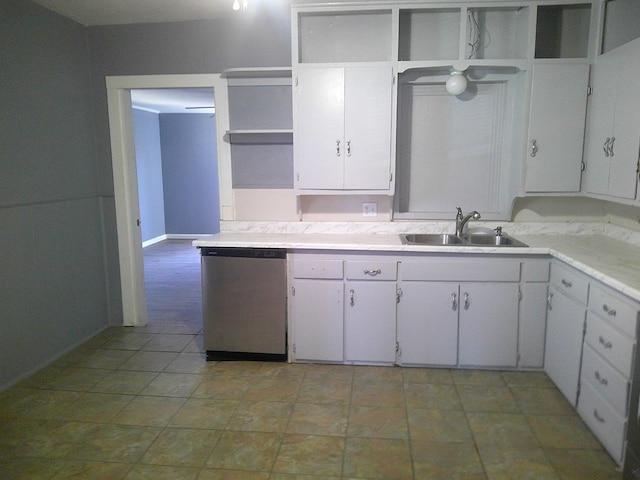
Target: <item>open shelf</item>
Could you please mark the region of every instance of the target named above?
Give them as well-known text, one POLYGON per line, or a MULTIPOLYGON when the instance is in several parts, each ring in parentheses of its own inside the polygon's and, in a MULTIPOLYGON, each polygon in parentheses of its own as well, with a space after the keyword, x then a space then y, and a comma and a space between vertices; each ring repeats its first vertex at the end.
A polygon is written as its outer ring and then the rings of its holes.
POLYGON ((572 5, 540 5, 537 9, 535 52, 535 58, 540 59, 565 58, 584 58, 588 57, 589 36, 591 20, 591 4, 576 4, 572 5))
POLYGON ((253 130, 249 129, 237 129, 235 130, 229 130, 225 132, 225 139, 231 143, 236 144, 292 144, 293 140, 293 129, 257 129, 253 130))
POLYGON ((293 76, 291 67, 272 67, 268 68, 256 67, 253 68, 249 67, 247 68, 232 68, 224 70, 221 76, 224 78, 257 78, 261 79, 268 78, 284 78, 293 76))

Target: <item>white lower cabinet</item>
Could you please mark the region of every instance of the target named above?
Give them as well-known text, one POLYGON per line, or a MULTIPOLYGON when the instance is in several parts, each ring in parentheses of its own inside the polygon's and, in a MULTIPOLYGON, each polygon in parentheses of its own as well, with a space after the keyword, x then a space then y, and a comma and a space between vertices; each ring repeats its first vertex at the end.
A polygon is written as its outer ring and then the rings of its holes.
POLYGON ((518 322, 520 263, 519 259, 493 259, 473 260, 463 257, 437 257, 432 259, 404 260, 399 264, 399 303, 397 313, 398 340, 401 364, 410 365, 474 366, 481 367, 513 367, 517 366, 518 346, 518 322))
POLYGON ((290 304, 292 317, 294 321, 293 332, 293 353, 296 360, 326 362, 343 362, 343 309, 344 293, 342 260, 318 259, 303 256, 299 258, 294 258, 290 264, 291 290, 290 304))
POLYGON ((343 281, 329 280, 296 279, 293 286, 294 290, 293 314, 295 319, 294 342, 296 360, 302 360, 329 362, 343 362, 343 281))
POLYGON ((580 375, 580 368, 584 326, 588 291, 588 280, 579 272, 558 262, 553 262, 551 268, 551 280, 548 307, 544 370, 574 408, 576 406, 580 375))
POLYGON ((638 319, 640 310, 640 303, 634 301, 560 261, 554 260, 551 269, 551 281, 548 308, 545 360, 545 371, 578 412, 582 418, 617 463, 623 465, 627 425, 632 400, 631 395, 631 386, 635 373, 638 319))
POLYGON ((402 297, 398 305, 397 333, 402 363, 409 365, 428 365, 451 366, 457 365, 458 345, 458 308, 459 290, 457 282, 453 284, 422 281, 401 283, 402 297))
POLYGON ((630 411, 630 401, 631 383, 634 376, 638 318, 640 310, 640 304, 597 282, 591 281, 582 362, 580 395, 578 401, 578 412, 614 459, 621 465, 624 457, 627 423, 630 411))
POLYGON ((345 351, 345 361, 352 363, 381 363, 394 364, 396 359, 396 281, 346 281, 346 300, 344 321, 345 351))
POLYGON ((517 366, 519 283, 499 283, 466 283, 460 285, 459 345, 458 362, 460 366, 504 367, 513 367, 517 366))

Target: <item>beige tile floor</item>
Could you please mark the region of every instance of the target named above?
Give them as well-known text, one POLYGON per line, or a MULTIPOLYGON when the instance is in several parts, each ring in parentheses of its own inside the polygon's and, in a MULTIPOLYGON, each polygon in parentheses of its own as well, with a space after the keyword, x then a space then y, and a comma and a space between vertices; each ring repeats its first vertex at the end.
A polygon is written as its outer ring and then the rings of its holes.
POLYGON ((241 480, 415 479, 620 479, 617 467, 544 374, 510 372, 233 362, 204 362, 201 339, 193 327, 160 325, 143 329, 111 328, 8 391, 0 393, 0 479, 173 479, 241 480))

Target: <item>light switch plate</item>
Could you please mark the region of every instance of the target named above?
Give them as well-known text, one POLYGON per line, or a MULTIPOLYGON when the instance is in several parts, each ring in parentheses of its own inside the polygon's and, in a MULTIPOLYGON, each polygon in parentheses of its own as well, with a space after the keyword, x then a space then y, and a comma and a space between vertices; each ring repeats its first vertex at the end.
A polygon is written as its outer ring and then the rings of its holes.
POLYGON ((362 204, 362 213, 363 217, 373 217, 377 216, 377 203, 373 202, 366 202, 362 204))

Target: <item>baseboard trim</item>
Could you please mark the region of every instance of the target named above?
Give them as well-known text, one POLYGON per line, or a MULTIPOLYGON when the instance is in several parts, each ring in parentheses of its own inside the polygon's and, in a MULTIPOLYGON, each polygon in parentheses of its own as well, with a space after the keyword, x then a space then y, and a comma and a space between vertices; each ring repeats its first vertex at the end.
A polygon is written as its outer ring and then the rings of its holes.
POLYGON ((142 243, 142 248, 144 248, 160 242, 165 240, 169 240, 173 239, 175 240, 179 239, 184 240, 194 240, 212 235, 213 234, 207 233, 201 234, 164 234, 148 240, 143 242, 142 243))
POLYGON ((166 234, 165 235, 161 235, 151 239, 142 242, 142 248, 144 248, 160 242, 167 239, 168 237, 166 234))

